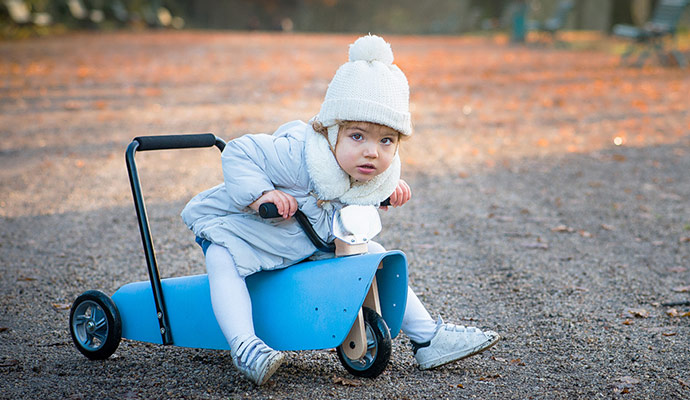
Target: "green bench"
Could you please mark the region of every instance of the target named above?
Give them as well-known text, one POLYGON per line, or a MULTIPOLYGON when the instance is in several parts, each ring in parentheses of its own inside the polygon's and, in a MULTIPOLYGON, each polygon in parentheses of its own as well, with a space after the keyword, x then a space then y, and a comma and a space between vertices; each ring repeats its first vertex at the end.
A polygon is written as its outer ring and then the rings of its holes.
POLYGON ((537 39, 538 42, 548 42, 548 39, 556 45, 564 45, 565 43, 559 40, 557 36, 558 32, 564 28, 567 21, 568 16, 574 7, 574 2, 571 0, 561 0, 556 7, 554 14, 549 18, 543 21, 531 20, 527 22, 527 30, 539 33, 538 34, 537 39))
POLYGON ((640 27, 618 24, 613 27, 613 35, 633 40, 621 56, 621 64, 627 64, 630 57, 635 53, 639 53, 638 57, 632 64, 637 67, 641 67, 653 50, 662 65, 669 65, 672 58, 680 67, 684 67, 688 64, 684 55, 676 49, 667 50, 667 45, 674 39, 680 17, 688 4, 688 0, 659 0, 652 13, 650 20, 640 27))

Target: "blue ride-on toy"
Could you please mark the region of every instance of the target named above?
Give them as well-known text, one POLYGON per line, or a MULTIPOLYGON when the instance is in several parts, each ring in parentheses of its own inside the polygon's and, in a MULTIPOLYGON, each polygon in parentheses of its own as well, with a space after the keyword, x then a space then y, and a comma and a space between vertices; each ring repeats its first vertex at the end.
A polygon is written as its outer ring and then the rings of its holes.
MULTIPOLYGON (((339 250, 336 257, 317 261, 305 261, 284 269, 260 272, 247 277, 246 281, 251 298, 256 335, 275 350, 310 350, 336 348, 341 363, 352 375, 375 378, 387 367, 391 353, 391 339, 399 334, 405 309, 407 292, 407 262, 404 253, 395 251, 373 254, 359 254, 362 250, 361 243, 349 246, 347 242, 336 239, 339 250)), ((105 360, 115 352, 122 338, 138 341, 186 347, 229 350, 229 346, 215 319, 211 304, 207 274, 160 279, 151 233, 134 157, 137 151, 216 147, 222 151, 226 142, 212 134, 137 137, 126 148, 126 162, 150 281, 129 283, 121 287, 110 297, 100 291, 90 290, 78 296, 71 307, 69 325, 71 336, 78 350, 91 360, 105 360)), ((323 251, 334 251, 334 243, 325 243, 314 231, 304 214, 299 211, 294 216, 317 248, 323 251)), ((264 217, 277 217, 275 206, 264 203, 259 212, 264 217)))

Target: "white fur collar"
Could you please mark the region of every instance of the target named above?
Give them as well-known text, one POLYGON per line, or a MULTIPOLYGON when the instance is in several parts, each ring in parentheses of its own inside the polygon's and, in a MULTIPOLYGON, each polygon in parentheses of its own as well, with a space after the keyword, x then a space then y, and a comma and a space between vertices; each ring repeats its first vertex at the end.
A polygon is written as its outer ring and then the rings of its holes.
POLYGON ((391 195, 397 186, 400 177, 401 163, 397 153, 388 169, 368 182, 362 183, 351 183, 350 176, 341 169, 331 150, 328 140, 320 134, 314 131, 309 124, 306 129, 305 157, 308 171, 314 186, 316 194, 320 200, 337 200, 348 205, 377 205, 391 195))

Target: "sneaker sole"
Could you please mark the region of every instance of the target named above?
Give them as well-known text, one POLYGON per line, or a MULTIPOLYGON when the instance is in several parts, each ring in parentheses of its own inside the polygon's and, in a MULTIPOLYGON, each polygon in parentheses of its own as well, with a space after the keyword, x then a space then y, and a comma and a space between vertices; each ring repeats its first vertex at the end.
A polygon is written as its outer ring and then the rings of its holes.
POLYGON ((282 364, 286 355, 280 353, 271 360, 269 365, 266 371, 259 382, 255 383, 260 386, 267 382, 282 364))
POLYGON ((499 341, 500 337, 497 333, 493 333, 495 336, 488 341, 469 350, 469 352, 465 351, 453 353, 447 355, 419 365, 420 370, 426 370, 441 366, 451 362, 457 361, 480 353, 492 347, 499 341))

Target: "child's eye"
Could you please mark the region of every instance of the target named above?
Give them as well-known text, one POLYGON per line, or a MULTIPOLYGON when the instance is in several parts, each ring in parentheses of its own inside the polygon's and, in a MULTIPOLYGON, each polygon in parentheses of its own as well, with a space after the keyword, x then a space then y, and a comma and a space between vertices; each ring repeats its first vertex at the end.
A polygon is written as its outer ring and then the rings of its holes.
POLYGON ((351 135, 351 138, 355 140, 355 141, 359 141, 363 139, 363 138, 362 134, 356 133, 355 133, 351 135))
POLYGON ((381 144, 382 143, 386 145, 392 144, 394 143, 393 139, 386 137, 381 140, 381 144))

